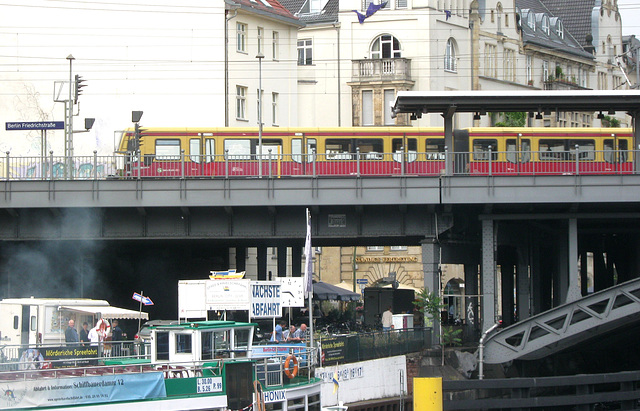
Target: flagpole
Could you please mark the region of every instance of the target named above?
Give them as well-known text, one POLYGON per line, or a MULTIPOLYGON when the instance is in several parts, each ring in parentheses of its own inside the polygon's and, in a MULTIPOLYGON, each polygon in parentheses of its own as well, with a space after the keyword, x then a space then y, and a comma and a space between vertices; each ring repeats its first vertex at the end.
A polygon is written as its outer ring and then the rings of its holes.
POLYGON ((139 304, 139 311, 138 326, 138 330, 137 334, 139 335, 141 327, 141 321, 142 303, 143 297, 144 295, 142 290, 140 293, 141 296, 139 304))

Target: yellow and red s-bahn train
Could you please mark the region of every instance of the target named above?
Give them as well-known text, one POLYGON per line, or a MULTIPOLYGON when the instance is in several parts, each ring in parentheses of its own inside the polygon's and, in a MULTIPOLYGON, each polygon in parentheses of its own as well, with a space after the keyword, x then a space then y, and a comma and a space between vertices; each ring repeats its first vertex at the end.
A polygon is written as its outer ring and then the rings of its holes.
POLYGON ((596 174, 629 173, 633 171, 632 130, 627 128, 470 128, 454 130, 454 147, 445 147, 443 128, 383 127, 322 128, 270 128, 264 128, 261 137, 258 128, 145 128, 138 141, 133 130, 127 130, 122 135, 118 153, 124 156, 121 173, 127 176, 154 177, 277 176, 404 175, 439 175, 445 171, 446 156, 452 156, 453 174, 503 175, 508 174, 596 174), (261 144, 262 156, 258 155, 261 144))

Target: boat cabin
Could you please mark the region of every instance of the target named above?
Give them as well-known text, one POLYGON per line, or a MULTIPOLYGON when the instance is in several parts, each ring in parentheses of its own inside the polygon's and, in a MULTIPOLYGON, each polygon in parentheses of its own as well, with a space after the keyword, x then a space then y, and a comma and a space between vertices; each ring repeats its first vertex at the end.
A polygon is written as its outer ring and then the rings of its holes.
POLYGON ((198 362, 216 359, 237 358, 249 357, 252 347, 254 328, 257 324, 231 321, 199 321, 157 326, 151 328, 151 363, 170 362, 187 362, 191 361, 198 362))

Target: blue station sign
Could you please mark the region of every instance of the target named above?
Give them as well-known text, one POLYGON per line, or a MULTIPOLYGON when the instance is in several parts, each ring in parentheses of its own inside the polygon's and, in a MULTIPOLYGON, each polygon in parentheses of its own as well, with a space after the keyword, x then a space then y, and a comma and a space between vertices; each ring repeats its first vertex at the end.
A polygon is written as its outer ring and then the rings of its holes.
POLYGON ((38 122, 6 122, 6 131, 15 130, 51 130, 64 129, 64 121, 40 121, 38 122))

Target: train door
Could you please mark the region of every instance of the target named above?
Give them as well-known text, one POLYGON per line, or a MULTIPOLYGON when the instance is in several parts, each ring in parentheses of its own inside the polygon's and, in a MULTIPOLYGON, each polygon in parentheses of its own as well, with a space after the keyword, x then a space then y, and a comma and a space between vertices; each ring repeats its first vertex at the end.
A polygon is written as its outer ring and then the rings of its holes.
MULTIPOLYGON (((295 136, 291 140, 291 162, 284 162, 288 168, 289 175, 314 175, 314 163, 316 158, 317 146, 317 140, 314 138, 308 138, 302 133, 296 133, 295 136), (304 150, 303 147, 307 147, 304 150)), ((283 170, 283 173, 287 174, 287 170, 283 170)))
POLYGON ((391 142, 391 149, 393 160, 393 164, 391 172, 393 174, 401 174, 404 166, 404 173, 415 174, 420 172, 416 162, 417 158, 417 138, 409 138, 405 135, 401 138, 393 138, 391 142))
POLYGON ((527 138, 523 138, 519 132, 516 138, 506 138, 506 171, 512 173, 514 172, 519 174, 524 173, 528 174, 532 172, 531 161, 531 140, 527 138))
POLYGON ((610 139, 603 139, 603 154, 602 171, 615 173, 624 172, 631 172, 631 166, 629 148, 629 140, 625 138, 619 138, 616 134, 612 134, 610 139))

